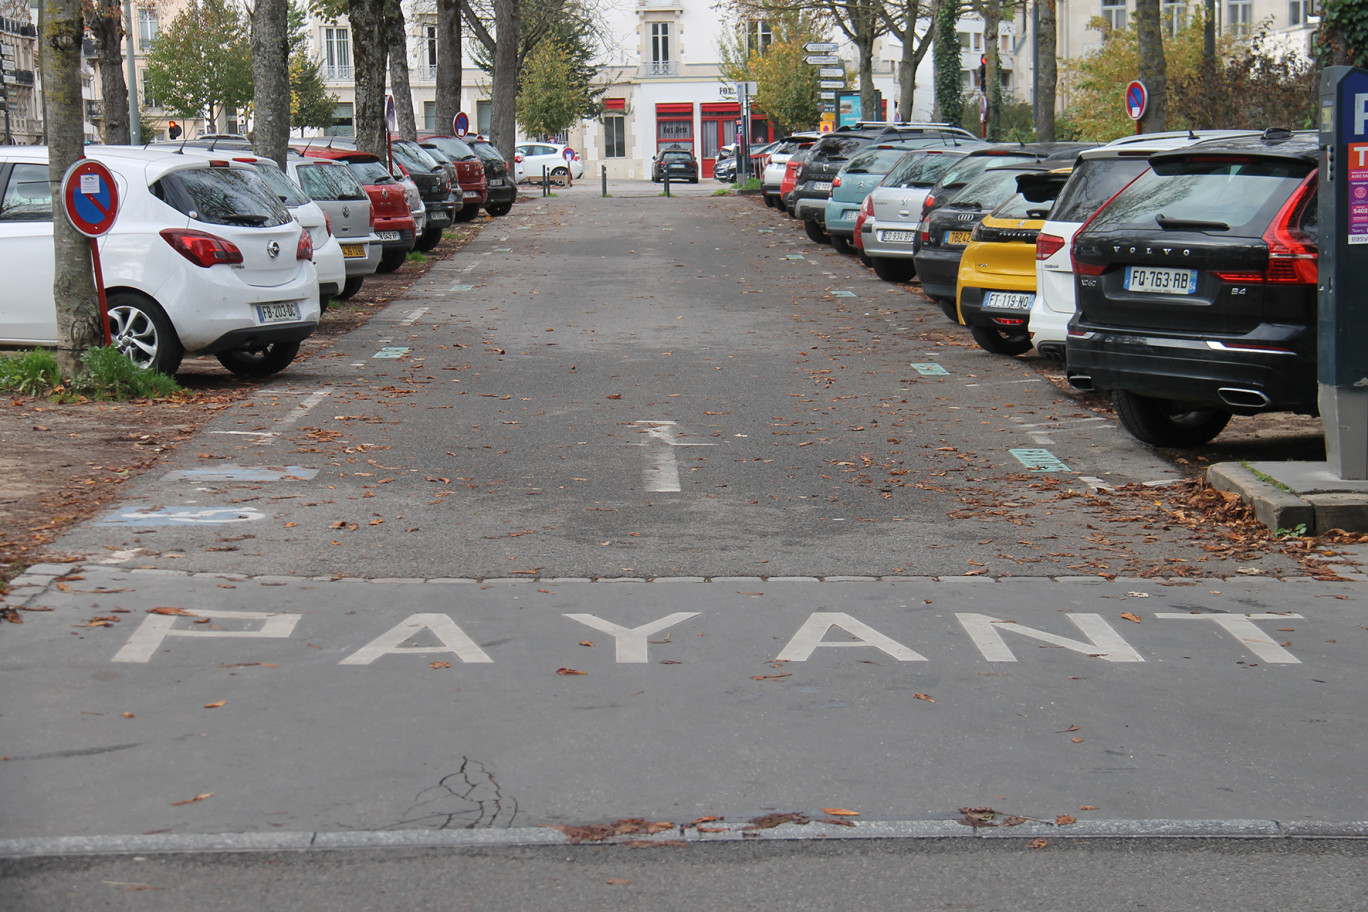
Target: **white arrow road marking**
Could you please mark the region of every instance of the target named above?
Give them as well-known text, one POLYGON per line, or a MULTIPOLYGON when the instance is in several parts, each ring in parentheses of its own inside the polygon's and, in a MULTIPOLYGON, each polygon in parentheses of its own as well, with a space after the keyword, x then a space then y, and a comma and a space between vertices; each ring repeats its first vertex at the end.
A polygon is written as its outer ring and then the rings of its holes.
POLYGON ((652 492, 681 492, 678 466, 673 448, 687 446, 712 446, 716 444, 701 442, 681 442, 677 437, 677 423, 671 420, 643 420, 628 423, 643 429, 649 439, 627 445, 647 447, 646 465, 643 471, 643 482, 645 490, 652 492))

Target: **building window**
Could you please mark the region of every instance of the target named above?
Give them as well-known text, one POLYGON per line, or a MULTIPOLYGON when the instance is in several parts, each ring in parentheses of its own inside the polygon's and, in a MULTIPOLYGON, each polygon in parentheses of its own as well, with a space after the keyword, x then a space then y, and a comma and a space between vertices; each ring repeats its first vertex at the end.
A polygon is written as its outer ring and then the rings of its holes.
POLYGON ((673 75, 673 63, 671 55, 670 36, 670 22, 650 22, 651 37, 650 58, 650 74, 655 75, 673 75))
POLYGON ((771 25, 767 20, 753 20, 748 24, 747 37, 747 47, 748 55, 762 54, 766 52, 773 40, 773 33, 771 25))
POLYGON ((1319 0, 1290 0, 1289 7, 1288 25, 1293 27, 1311 24, 1311 18, 1320 16, 1319 0))
POLYGON ((427 78, 435 80, 437 67, 438 53, 437 30, 436 26, 427 26, 425 32, 425 46, 426 54, 425 65, 427 78))
POLYGON ((423 130, 429 132, 436 132, 436 105, 435 101, 423 101, 423 130))
POLYGON ((151 45, 159 31, 157 10, 149 8, 138 8, 138 48, 145 53, 150 50, 151 45))
POLYGON ((1124 29, 1127 24, 1127 17, 1126 0, 1101 0, 1101 16, 1107 30, 1117 30, 1124 29))
POLYGON ((1181 30, 1185 24, 1187 7, 1185 0, 1162 0, 1161 7, 1161 26, 1164 33, 1169 36, 1176 36, 1181 30))
POLYGON ((1245 36, 1251 34, 1253 27, 1253 0, 1233 0, 1227 3, 1226 14, 1227 33, 1237 36, 1245 36))
POLYGON ((476 116, 477 132, 484 135, 488 135, 491 131, 492 107, 492 101, 488 100, 477 100, 476 105, 476 116))
POLYGON ((145 71, 139 75, 139 86, 141 97, 141 108, 158 110, 162 107, 159 100, 154 97, 148 88, 145 78, 145 71))
POLYGON ((346 81, 352 79, 352 66, 350 56, 350 45, 348 28, 323 28, 324 58, 324 78, 328 80, 337 80, 346 81))
POLYGON ((349 103, 338 103, 334 109, 334 118, 333 125, 327 128, 326 135, 343 136, 354 135, 353 118, 353 105, 349 103))
POLYGON ((972 35, 972 50, 976 52, 982 51, 983 47, 983 34, 979 32, 974 32, 972 35))
POLYGON ((625 117, 618 115, 604 117, 605 158, 626 158, 625 125, 625 117))

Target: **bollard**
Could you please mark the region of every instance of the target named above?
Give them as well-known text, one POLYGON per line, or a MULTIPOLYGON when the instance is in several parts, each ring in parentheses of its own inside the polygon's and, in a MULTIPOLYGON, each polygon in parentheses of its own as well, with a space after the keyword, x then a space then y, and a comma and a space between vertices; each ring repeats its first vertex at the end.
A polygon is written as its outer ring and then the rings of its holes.
POLYGON ((550 195, 549 169, 543 164, 542 173, 542 194, 544 198, 550 195))
POLYGON ((602 196, 606 198, 608 196, 607 183, 607 173, 606 165, 601 165, 601 172, 602 196))
POLYGON ((670 172, 668 167, 663 167, 662 172, 662 178, 664 189, 664 197, 671 197, 670 188, 670 172))

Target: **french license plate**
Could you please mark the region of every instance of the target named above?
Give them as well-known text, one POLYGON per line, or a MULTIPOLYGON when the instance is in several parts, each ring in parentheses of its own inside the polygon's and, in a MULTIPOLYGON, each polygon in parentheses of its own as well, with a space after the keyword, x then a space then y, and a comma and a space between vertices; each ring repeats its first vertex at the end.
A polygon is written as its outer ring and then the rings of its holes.
POLYGON ((259 324, 298 321, 300 317, 299 308, 296 302, 256 304, 259 324))
POLYGON ((479 196, 478 191, 463 191, 463 198, 474 198, 479 196))
POLYGON ((1126 270, 1124 288, 1129 291, 1143 291, 1187 295, 1195 294, 1198 274, 1197 270, 1156 267, 1129 266, 1126 270))
POLYGON ((898 230, 887 230, 882 233, 881 240, 888 242, 903 242, 907 243, 914 242, 916 238, 916 232, 912 231, 898 230))
POLYGON ((363 258, 367 255, 364 245, 353 245, 343 244, 341 246, 344 258, 363 258))
POLYGON ((985 309, 1017 311, 1029 311, 1034 303, 1035 294, 1028 292, 1008 292, 992 291, 987 293, 983 305, 985 309))
POLYGON ((813 190, 826 191, 832 188, 831 182, 816 181, 818 182, 813 182, 812 187, 813 190))
POLYGON ((499 178, 488 179, 488 186, 503 186, 503 179, 499 178))
POLYGON ((401 233, 396 230, 382 230, 377 232, 378 237, 383 241, 397 241, 401 240, 401 233))
POLYGON ((945 233, 944 244, 963 246, 969 244, 971 237, 971 231, 958 231, 952 230, 945 233))

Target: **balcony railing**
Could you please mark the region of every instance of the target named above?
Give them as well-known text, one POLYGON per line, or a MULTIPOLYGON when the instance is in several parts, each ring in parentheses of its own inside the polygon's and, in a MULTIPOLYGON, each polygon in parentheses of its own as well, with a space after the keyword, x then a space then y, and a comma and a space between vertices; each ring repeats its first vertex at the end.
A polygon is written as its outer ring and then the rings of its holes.
POLYGON ((642 63, 639 73, 640 77, 664 77, 677 76, 679 72, 679 66, 677 61, 651 61, 642 63))
POLYGON ((103 105, 101 101, 93 100, 85 100, 85 107, 86 119, 93 120, 102 118, 103 114, 103 105))
POLYGON ((353 78, 353 67, 350 65, 332 65, 324 64, 321 69, 322 77, 325 81, 351 81, 353 78))

